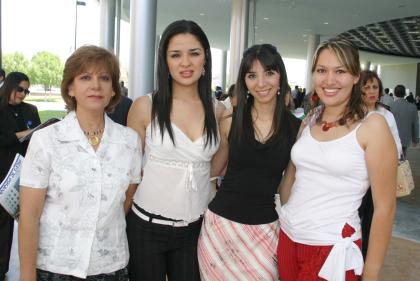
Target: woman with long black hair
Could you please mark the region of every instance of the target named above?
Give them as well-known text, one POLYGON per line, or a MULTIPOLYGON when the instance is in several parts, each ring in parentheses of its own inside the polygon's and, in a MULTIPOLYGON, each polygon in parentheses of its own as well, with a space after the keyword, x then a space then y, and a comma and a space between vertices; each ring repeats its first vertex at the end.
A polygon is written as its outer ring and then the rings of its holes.
POLYGON ((208 39, 200 27, 192 21, 181 20, 171 23, 163 32, 159 47, 158 66, 158 87, 156 91, 135 101, 128 115, 128 125, 137 131, 142 138, 145 148, 145 163, 142 181, 134 196, 133 207, 127 218, 130 255, 129 271, 131 280, 154 280, 158 281, 171 280, 200 280, 197 257, 197 243, 203 215, 211 196, 210 177, 210 162, 219 145, 217 117, 221 115, 225 107, 213 99, 211 89, 211 55, 208 39))
POLYGON ((212 174, 220 175, 228 162, 226 173, 221 186, 205 215, 198 246, 201 280, 278 280, 276 249, 280 226, 275 206, 275 195, 284 170, 289 162, 290 150, 295 140, 300 123, 286 108, 284 101, 288 86, 287 76, 283 60, 274 46, 267 44, 253 46, 244 52, 235 88, 238 104, 232 115, 225 115, 220 125, 221 145, 212 162, 212 174))

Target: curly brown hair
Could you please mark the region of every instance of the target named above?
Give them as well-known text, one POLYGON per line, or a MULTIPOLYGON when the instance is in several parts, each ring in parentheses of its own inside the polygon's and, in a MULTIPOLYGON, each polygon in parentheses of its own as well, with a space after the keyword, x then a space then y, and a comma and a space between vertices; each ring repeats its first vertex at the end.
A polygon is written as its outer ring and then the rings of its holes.
POLYGON ((105 112, 112 112, 119 101, 121 96, 119 83, 120 75, 119 61, 116 56, 109 51, 103 48, 91 45, 87 45, 79 48, 68 58, 64 66, 63 77, 61 85, 61 95, 66 104, 66 108, 69 112, 77 108, 77 101, 69 95, 69 87, 73 82, 76 76, 82 73, 91 67, 98 68, 103 68, 111 75, 112 86, 114 94, 109 103, 105 108, 105 112))

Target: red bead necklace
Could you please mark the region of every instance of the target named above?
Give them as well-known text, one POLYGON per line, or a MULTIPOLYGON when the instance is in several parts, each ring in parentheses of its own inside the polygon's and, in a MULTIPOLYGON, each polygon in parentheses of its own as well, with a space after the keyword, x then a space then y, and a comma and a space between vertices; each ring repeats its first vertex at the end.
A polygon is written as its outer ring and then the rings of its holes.
POLYGON ((339 126, 338 125, 338 120, 332 122, 322 121, 321 120, 322 131, 327 131, 331 128, 339 126))

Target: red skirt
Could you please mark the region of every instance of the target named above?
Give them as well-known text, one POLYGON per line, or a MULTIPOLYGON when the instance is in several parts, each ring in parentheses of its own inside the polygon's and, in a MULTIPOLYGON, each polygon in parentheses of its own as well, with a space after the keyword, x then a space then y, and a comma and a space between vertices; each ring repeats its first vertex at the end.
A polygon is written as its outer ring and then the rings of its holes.
MULTIPOLYGON (((281 281, 327 281, 317 275, 319 273, 333 246, 312 246, 294 242, 282 231, 280 231, 278 247, 277 251, 278 255, 279 276, 281 281)), ((346 281, 359 281, 361 276, 355 275, 353 270, 346 271, 346 281)), ((354 233, 354 229, 346 223, 342 233, 344 238, 349 237, 354 233)), ((361 248, 362 243, 361 239, 354 242, 361 248)))

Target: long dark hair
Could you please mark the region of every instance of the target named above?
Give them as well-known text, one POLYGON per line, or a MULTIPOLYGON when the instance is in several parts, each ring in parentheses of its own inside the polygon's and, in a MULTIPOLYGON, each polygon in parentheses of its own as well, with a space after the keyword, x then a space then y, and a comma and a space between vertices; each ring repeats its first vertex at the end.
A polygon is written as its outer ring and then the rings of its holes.
POLYGON ((296 135, 295 129, 290 121, 291 113, 286 109, 284 99, 287 91, 288 85, 287 75, 284 63, 280 55, 275 47, 269 44, 264 44, 260 45, 255 45, 246 50, 243 55, 235 88, 238 103, 237 108, 233 116, 234 120, 234 125, 229 136, 239 144, 244 135, 245 129, 249 129, 249 137, 254 138, 254 127, 251 114, 251 111, 254 101, 253 95, 248 95, 248 90, 245 81, 245 76, 250 70, 254 62, 258 60, 262 65, 266 71, 271 70, 278 72, 280 75, 279 81, 280 89, 280 93, 276 98, 276 103, 272 123, 272 134, 266 142, 276 142, 286 140, 289 135, 296 135))
POLYGON ((212 62, 209 42, 204 32, 195 22, 186 20, 180 20, 172 23, 165 29, 160 40, 158 56, 157 79, 157 90, 153 96, 152 107, 152 114, 151 119, 154 124, 156 116, 162 137, 166 129, 174 145, 175 141, 171 124, 170 117, 172 106, 172 81, 166 59, 167 50, 170 39, 176 35, 181 34, 191 34, 195 36, 201 44, 204 49, 205 56, 204 75, 199 78, 198 85, 198 91, 200 99, 203 105, 205 115, 203 132, 207 135, 205 145, 215 143, 218 137, 217 128, 217 124, 215 116, 211 88, 212 70, 212 62))
POLYGON ((16 89, 22 81, 27 81, 29 84, 29 77, 25 74, 21 72, 10 72, 5 79, 3 87, 1 89, 0 95, 1 99, 0 104, 0 108, 4 108, 9 104, 9 100, 11 95, 16 89))

